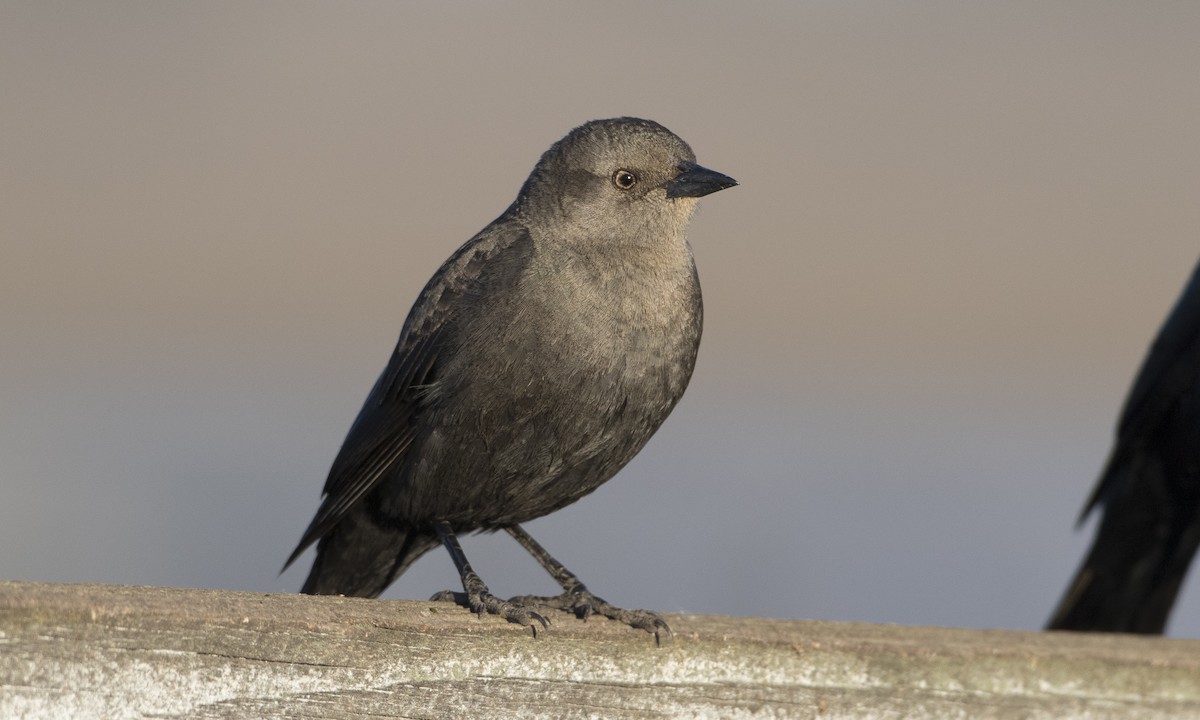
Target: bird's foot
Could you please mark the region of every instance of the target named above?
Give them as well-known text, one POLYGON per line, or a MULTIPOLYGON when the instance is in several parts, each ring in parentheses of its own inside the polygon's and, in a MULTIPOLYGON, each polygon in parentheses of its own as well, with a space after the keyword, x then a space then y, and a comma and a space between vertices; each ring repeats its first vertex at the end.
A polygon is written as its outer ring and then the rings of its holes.
POLYGON ((525 607, 532 606, 549 607, 573 613, 578 618, 586 621, 589 616, 596 614, 654 634, 657 645, 661 644, 662 638, 671 636, 671 629, 665 620, 656 613, 640 609, 628 610, 614 606, 583 588, 553 596, 518 596, 509 599, 509 603, 525 607))
POLYGON ((437 593, 431 597, 431 601, 449 601, 468 608, 480 616, 485 613, 497 615, 512 623, 529 627, 534 637, 537 637, 539 623, 543 630, 548 629, 549 621, 535 610, 536 604, 502 600, 492 595, 484 585, 481 589, 473 588, 471 592, 456 592, 448 590, 437 593))

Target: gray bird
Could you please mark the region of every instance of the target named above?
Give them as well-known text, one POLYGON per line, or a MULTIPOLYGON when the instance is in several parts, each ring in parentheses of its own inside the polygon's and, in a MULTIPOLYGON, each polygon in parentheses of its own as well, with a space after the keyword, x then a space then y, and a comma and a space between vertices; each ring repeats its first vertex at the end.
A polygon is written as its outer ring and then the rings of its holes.
POLYGON ((1200 270, 1198 266, 1158 334, 1134 382, 1117 425, 1116 439, 1107 464, 1080 518, 1102 507, 1103 515, 1092 546, 1048 624, 1048 629, 1161 634, 1200 543, 1200 270))
POLYGON ((464 594, 440 593, 433 599, 456 599, 478 613, 489 612, 536 630, 547 623, 539 608, 559 608, 585 618, 594 612, 656 634, 670 630, 655 612, 622 610, 595 596, 518 525, 577 501, 610 478, 641 450, 681 397, 691 377, 701 336, 702 308, 700 288, 685 229, 699 197, 736 185, 732 178, 697 165, 691 147, 661 125, 644 119, 620 118, 589 122, 571 131, 541 157, 510 208, 449 257, 426 285, 409 314, 392 357, 367 398, 329 472, 322 503, 284 569, 315 541, 318 552, 302 593, 376 597, 421 555, 442 544, 460 572, 464 594), (464 556, 456 534, 502 529, 516 539, 564 588, 561 596, 502 599, 493 596, 464 556))

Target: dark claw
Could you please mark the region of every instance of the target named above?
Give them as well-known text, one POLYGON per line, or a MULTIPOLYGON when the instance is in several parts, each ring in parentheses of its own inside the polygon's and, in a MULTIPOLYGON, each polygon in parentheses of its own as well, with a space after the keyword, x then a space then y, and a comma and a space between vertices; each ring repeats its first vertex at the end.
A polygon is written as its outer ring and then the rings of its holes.
POLYGON ((538 632, 537 624, 540 624, 543 630, 549 630, 549 621, 542 615, 533 609, 534 603, 524 603, 502 600, 485 591, 474 594, 446 590, 434 594, 429 600, 434 601, 449 601, 466 608, 481 617, 485 614, 497 615, 512 623, 529 626, 535 638, 538 632))
MULTIPOLYGON (((529 617, 538 621, 541 623, 543 630, 548 630, 549 626, 549 621, 539 613, 533 611, 529 611, 529 617)), ((537 636, 537 628, 530 622, 530 627, 535 637, 537 636)))
POLYGON ((615 606, 585 590, 580 591, 566 592, 556 596, 519 596, 511 598, 508 602, 523 606, 538 605, 573 613, 578 618, 585 621, 593 614, 598 614, 637 629, 642 629, 655 635, 656 645, 661 646, 662 639, 671 637, 672 632, 666 621, 656 613, 643 610, 627 610, 615 606))
POLYGON ((466 594, 449 590, 445 590, 436 593, 430 597, 430 602, 452 602, 463 607, 467 607, 467 601, 466 594))

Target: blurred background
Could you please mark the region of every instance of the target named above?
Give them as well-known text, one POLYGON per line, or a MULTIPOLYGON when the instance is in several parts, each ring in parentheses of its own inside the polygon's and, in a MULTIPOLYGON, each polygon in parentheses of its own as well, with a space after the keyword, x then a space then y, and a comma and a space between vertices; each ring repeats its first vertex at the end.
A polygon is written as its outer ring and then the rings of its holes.
MULTIPOLYGON (((597 493, 527 528, 597 592, 617 604, 672 611, 1036 630, 1048 617, 1094 530, 1073 525, 1107 454, 1117 413, 1145 351, 1200 255, 1200 5, 1187 3, 830 2, 530 4, 2 2, 0 12, 0 578, 296 591, 312 556, 277 574, 316 509, 328 466, 394 344, 406 312, 437 264, 508 205, 542 150, 583 120, 627 114, 655 118, 690 142, 702 163, 736 177, 742 186, 702 200, 690 234, 705 291, 706 336, 689 393, 647 449, 597 493)), ((552 581, 505 535, 466 537, 466 553, 498 595, 555 591, 552 581)), ((426 555, 386 596, 423 599, 458 580, 441 550, 426 555)), ((1170 634, 1200 638, 1200 597, 1193 576, 1179 603, 1170 634)))

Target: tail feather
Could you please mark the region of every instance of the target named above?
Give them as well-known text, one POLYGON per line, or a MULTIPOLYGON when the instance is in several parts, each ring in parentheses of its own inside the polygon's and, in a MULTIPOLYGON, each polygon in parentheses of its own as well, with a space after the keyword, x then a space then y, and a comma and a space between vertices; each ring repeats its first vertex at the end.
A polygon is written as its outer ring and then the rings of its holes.
POLYGON ((316 559, 300 592, 307 594, 326 595, 341 595, 372 598, 381 594, 392 582, 421 556, 439 544, 437 537, 403 528, 391 528, 378 525, 362 507, 352 511, 318 542, 316 559))
POLYGON ((1074 577, 1046 629, 1103 632, 1119 632, 1143 634, 1162 634, 1186 572, 1186 562, 1180 571, 1168 573, 1156 572, 1157 560, 1152 552, 1143 558, 1126 558, 1116 563, 1104 556, 1103 543, 1098 542, 1074 577))
POLYGON ((1162 634, 1200 540, 1200 520, 1196 514, 1194 502, 1180 496, 1179 478, 1166 473, 1161 465, 1147 463, 1139 468, 1136 482, 1124 484, 1123 492, 1103 500, 1103 516, 1092 546, 1047 625, 1046 629, 1147 634, 1162 634))

